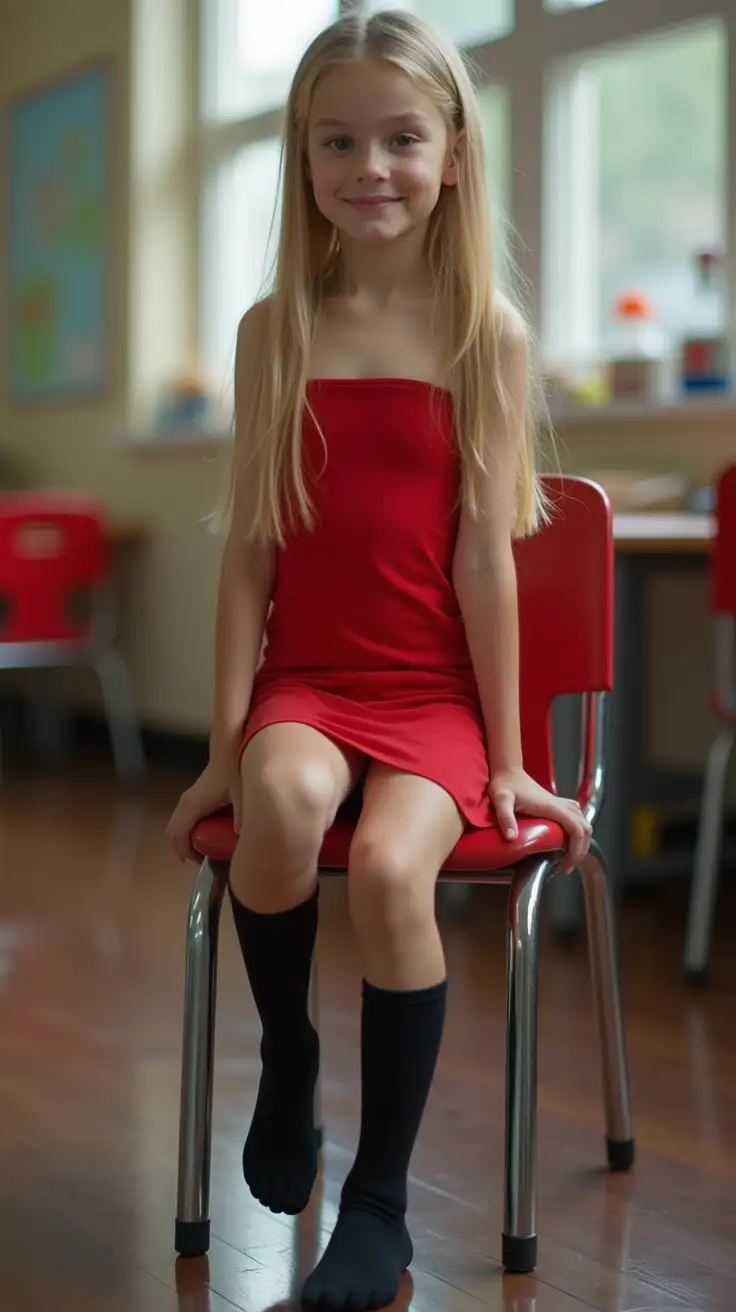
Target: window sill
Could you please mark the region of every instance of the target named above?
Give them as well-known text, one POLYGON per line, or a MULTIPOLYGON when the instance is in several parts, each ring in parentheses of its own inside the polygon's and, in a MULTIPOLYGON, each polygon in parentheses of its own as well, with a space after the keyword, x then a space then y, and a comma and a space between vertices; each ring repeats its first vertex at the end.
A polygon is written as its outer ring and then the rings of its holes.
POLYGON ((229 428, 213 424, 197 428, 179 428, 166 431, 155 429, 132 429, 122 428, 114 430, 110 435, 110 440, 122 453, 138 455, 163 455, 180 453, 199 454, 204 452, 213 453, 231 440, 231 432, 229 428))
MULTIPOLYGON (((555 425, 566 428, 580 425, 636 423, 686 422, 702 419, 736 419, 736 392, 722 395, 679 400, 669 403, 649 403, 641 401, 622 401, 601 405, 591 405, 571 403, 551 406, 551 416, 555 425)), ((212 451, 231 440, 231 431, 226 425, 212 424, 200 428, 161 430, 151 428, 133 429, 122 427, 113 431, 110 436, 113 444, 130 453, 144 455, 212 451)))
POLYGON ((688 422, 692 420, 736 418, 736 393, 732 393, 679 399, 670 403, 635 401, 620 401, 602 405, 591 405, 571 403, 551 406, 551 416, 554 424, 563 427, 601 423, 609 424, 639 422, 651 423, 674 422, 688 422))

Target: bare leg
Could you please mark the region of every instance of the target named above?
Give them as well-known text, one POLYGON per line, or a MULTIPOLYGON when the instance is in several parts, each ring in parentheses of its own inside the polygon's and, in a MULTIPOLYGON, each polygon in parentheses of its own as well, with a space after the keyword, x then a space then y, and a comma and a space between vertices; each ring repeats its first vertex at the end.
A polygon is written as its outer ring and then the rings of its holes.
POLYGON ((271 725, 255 736, 244 751, 241 766, 243 801, 241 833, 231 866, 230 885, 237 899, 254 911, 269 914, 285 911, 301 904, 314 892, 317 878, 317 861, 324 836, 340 806, 358 782, 365 764, 359 753, 344 750, 312 727, 294 722, 271 725))
POLYGON ((375 987, 397 990, 424 989, 445 979, 445 958, 435 916, 436 883, 439 871, 463 833, 464 823, 452 798, 440 786, 425 778, 404 774, 383 765, 372 764, 365 783, 363 813, 352 845, 349 889, 351 913, 362 951, 366 978, 375 987))
POLYGON ((231 901, 242 954, 263 1029, 261 1052, 263 1068, 252 1125, 243 1152, 243 1175, 254 1196, 274 1212, 298 1213, 307 1205, 317 1172, 317 1136, 313 1107, 319 1064, 319 1038, 309 1018, 309 989, 317 925, 317 862, 324 834, 362 771, 360 757, 344 755, 336 745, 306 725, 281 723, 264 730, 249 743, 242 761, 243 801, 241 833, 231 868, 231 901))
POLYGON ((438 872, 462 833, 463 823, 452 798, 433 782, 373 764, 366 780, 362 818, 355 833, 349 870, 351 912, 365 962, 362 1032, 362 1115, 360 1141, 355 1162, 343 1189, 339 1217, 325 1255, 303 1289, 305 1305, 355 1310, 382 1307, 394 1301, 402 1273, 412 1260, 413 1250, 405 1222, 409 1164, 433 1077, 443 1029, 446 992, 444 956, 435 919, 435 888, 438 872))

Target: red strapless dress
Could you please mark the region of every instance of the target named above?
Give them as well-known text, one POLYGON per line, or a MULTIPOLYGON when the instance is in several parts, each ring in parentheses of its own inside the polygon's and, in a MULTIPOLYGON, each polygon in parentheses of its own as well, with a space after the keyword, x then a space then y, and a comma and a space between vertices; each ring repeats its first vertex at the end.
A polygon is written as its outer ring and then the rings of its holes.
POLYGON ((315 510, 315 528, 296 527, 279 553, 273 605, 267 623, 265 656, 256 677, 243 743, 274 722, 297 722, 310 725, 336 742, 403 771, 432 779, 452 796, 469 827, 484 828, 492 824, 484 727, 477 687, 451 575, 458 524, 460 475, 451 396, 422 382, 403 379, 323 379, 309 383, 309 398, 325 439, 306 415, 303 436, 305 474, 315 510))

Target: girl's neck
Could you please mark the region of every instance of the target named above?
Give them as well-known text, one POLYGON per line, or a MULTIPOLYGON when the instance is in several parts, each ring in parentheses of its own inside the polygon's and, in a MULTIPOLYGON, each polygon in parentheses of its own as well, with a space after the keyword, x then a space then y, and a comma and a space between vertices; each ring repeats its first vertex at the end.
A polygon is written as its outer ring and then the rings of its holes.
POLYGON ((386 245, 368 246, 351 242, 340 235, 340 262, 336 279, 336 291, 341 295, 382 304, 430 296, 432 291, 431 277, 425 253, 425 233, 411 233, 386 245))

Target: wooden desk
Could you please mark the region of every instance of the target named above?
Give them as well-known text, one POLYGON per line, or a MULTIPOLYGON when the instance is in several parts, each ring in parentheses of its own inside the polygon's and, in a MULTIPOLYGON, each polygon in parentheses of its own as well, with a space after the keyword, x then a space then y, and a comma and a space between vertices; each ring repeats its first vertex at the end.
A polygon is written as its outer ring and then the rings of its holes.
POLYGON ((614 514, 614 533, 616 553, 643 555, 700 555, 709 552, 715 533, 715 519, 708 514, 682 513, 636 513, 614 514))
MULTIPOLYGON (((655 876, 655 864, 639 862, 631 850, 630 833, 632 811, 640 804, 690 799, 699 789, 701 781, 682 772, 654 769, 646 759, 645 747, 647 650, 646 593, 649 580, 661 570, 705 572, 716 526, 711 515, 683 513, 631 513, 614 515, 615 565, 615 688, 611 696, 604 801, 595 830, 616 886, 655 876)), ((573 881, 555 880, 548 892, 549 917, 554 927, 567 932, 580 921, 582 911, 578 888, 573 881)), ((560 706, 555 718, 558 765, 567 780, 574 780, 578 752, 579 722, 571 707, 560 706)))

